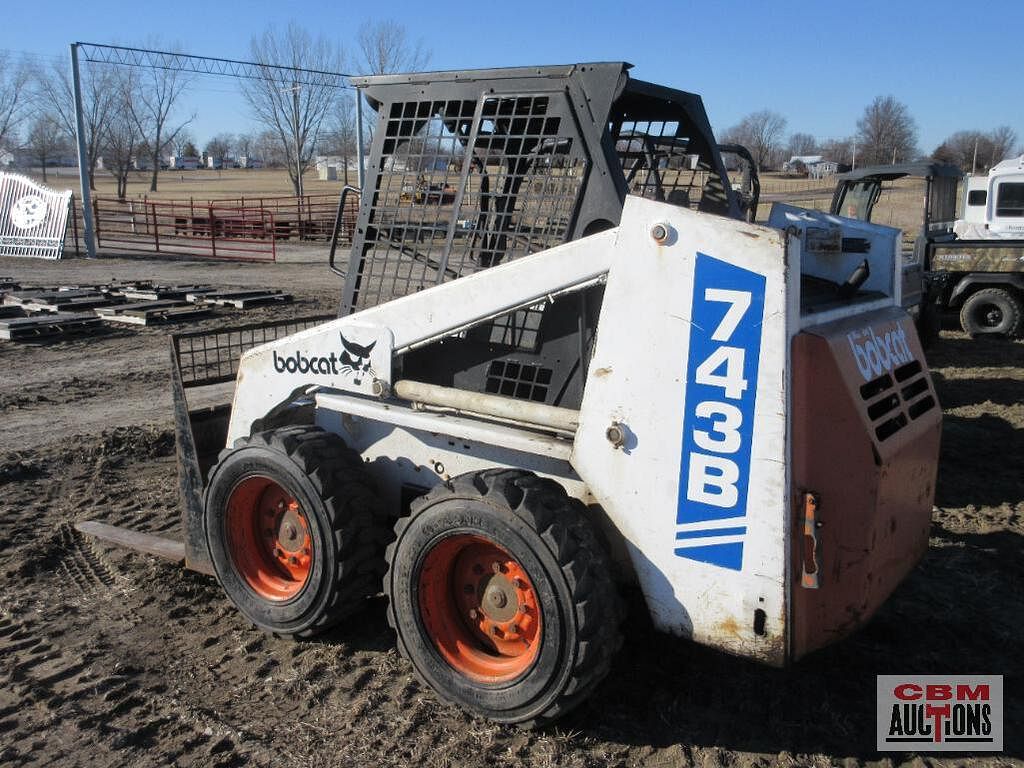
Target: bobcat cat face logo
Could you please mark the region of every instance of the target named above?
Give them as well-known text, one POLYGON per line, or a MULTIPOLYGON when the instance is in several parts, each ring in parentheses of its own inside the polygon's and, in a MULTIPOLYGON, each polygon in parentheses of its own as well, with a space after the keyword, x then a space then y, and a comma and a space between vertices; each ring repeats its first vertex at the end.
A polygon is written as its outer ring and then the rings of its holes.
POLYGON ((353 374, 353 384, 360 386, 364 374, 373 374, 369 357, 377 341, 365 346, 356 344, 346 339, 343 334, 339 334, 344 349, 340 357, 340 372, 353 374))

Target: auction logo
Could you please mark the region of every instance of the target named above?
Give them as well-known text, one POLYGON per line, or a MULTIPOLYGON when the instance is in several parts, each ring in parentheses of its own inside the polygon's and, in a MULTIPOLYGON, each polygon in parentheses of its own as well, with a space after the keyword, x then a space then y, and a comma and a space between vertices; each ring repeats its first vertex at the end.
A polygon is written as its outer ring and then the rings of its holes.
POLYGON ((877 680, 877 750, 882 751, 947 751, 952 752, 1003 751, 1003 737, 1002 676, 973 676, 967 677, 878 675, 877 680))

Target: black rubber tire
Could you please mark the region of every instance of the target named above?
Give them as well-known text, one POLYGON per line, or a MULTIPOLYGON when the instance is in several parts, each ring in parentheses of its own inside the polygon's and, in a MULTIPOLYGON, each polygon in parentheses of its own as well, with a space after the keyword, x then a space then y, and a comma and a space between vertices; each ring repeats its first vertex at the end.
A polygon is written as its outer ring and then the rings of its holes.
POLYGON ((964 331, 974 337, 986 335, 997 335, 1002 337, 1011 338, 1019 336, 1024 326, 1024 304, 1018 294, 1004 288, 986 288, 973 293, 964 301, 960 314, 961 325, 964 331))
POLYGON ((941 307, 933 302, 921 304, 916 323, 916 327, 920 343, 923 350, 928 351, 939 341, 942 322, 941 307))
POLYGON ((441 484, 411 505, 411 515, 396 522, 396 539, 388 548, 389 571, 384 584, 389 599, 388 620, 397 635, 398 648, 424 682, 445 699, 490 720, 530 727, 540 726, 566 714, 588 696, 609 671, 612 657, 621 644, 622 605, 612 579, 609 561, 582 503, 568 496, 560 484, 525 471, 496 469, 456 477, 449 488, 441 484), (482 535, 510 553, 522 565, 539 596, 544 622, 540 649, 532 666, 512 681, 499 684, 481 683, 457 671, 442 658, 424 627, 418 604, 419 569, 426 555, 439 540, 457 533, 482 535))
POLYGON ((237 440, 233 448, 224 450, 210 473, 205 495, 204 522, 211 558, 217 578, 230 600, 246 618, 261 629, 278 636, 305 638, 321 634, 361 608, 368 597, 378 594, 386 567, 384 556, 387 543, 393 539, 393 519, 384 515, 376 490, 358 455, 337 436, 313 425, 283 427, 237 440), (309 578, 299 593, 284 601, 268 599, 256 593, 239 573, 229 552, 226 525, 227 502, 233 489, 245 478, 256 475, 269 476, 296 499, 309 522, 313 553, 309 578))

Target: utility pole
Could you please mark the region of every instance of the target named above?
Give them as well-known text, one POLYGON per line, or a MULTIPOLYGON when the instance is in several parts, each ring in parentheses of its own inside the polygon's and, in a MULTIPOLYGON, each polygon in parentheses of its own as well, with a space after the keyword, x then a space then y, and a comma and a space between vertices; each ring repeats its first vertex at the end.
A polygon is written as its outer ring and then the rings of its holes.
POLYGON ((90 183, 90 172, 86 142, 78 52, 78 43, 72 43, 70 47, 73 87, 75 105, 76 137, 81 194, 83 213, 83 236, 86 248, 87 258, 96 258, 96 249, 90 183))
POLYGON ((356 92, 357 159, 358 164, 357 173, 357 182, 360 190, 362 190, 364 185, 364 177, 365 153, 363 129, 362 93, 357 87, 356 92))
POLYGON ((973 155, 972 164, 972 175, 976 174, 977 157, 978 147, 979 140, 977 135, 975 138, 973 155))
POLYGON ((852 143, 852 170, 856 170, 856 165, 857 143, 855 138, 852 143))
POLYGON ((299 134, 300 130, 299 117, 299 93, 300 85, 293 81, 292 87, 294 139, 295 141, 296 167, 297 193, 299 198, 303 198, 302 160, 301 162, 299 134))

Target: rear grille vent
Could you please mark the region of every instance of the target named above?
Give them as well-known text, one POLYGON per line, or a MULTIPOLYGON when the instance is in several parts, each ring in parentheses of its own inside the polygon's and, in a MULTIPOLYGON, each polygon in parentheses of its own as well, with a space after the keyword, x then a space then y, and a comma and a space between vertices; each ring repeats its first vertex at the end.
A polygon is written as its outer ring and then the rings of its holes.
POLYGON ((552 379, 552 369, 535 365, 525 364, 509 360, 495 360, 490 363, 485 386, 486 392, 536 402, 545 402, 552 379))
POLYGON ((914 360, 895 369, 892 375, 886 373, 860 386, 860 395, 865 404, 868 418, 872 424, 876 438, 880 442, 887 440, 909 424, 937 406, 937 402, 931 392, 929 381, 918 361, 914 360))

